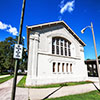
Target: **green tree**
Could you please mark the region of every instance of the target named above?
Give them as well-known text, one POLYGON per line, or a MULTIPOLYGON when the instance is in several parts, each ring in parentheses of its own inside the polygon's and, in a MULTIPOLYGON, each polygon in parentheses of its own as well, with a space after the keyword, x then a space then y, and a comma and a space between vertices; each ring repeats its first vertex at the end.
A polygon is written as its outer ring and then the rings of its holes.
POLYGON ((5 71, 10 70, 12 69, 13 71, 14 67, 14 61, 13 56, 14 44, 16 43, 17 37, 14 39, 11 37, 6 38, 3 42, 2 40, 0 43, 0 59, 1 59, 0 63, 1 73, 5 71))
POLYGON ((19 63, 19 69, 23 70, 21 71, 24 72, 24 70, 27 70, 27 59, 28 57, 27 52, 25 48, 23 48, 23 53, 22 58, 19 63))
POLYGON ((2 42, 0 42, 0 73, 2 73, 4 69, 4 68, 3 64, 5 60, 4 57, 5 59, 4 54, 3 47, 4 49, 4 43, 2 42))
MULTIPOLYGON (((23 47, 23 53, 22 58, 19 63, 19 68, 23 73, 25 69, 26 71, 27 69, 27 59, 28 57, 26 48, 23 47)), ((25 39, 21 38, 21 43, 24 47, 24 40, 25 39)))
POLYGON ((98 59, 100 59, 100 55, 99 54, 98 59))
MULTIPOLYGON (((7 38, 3 41, 0 42, 0 73, 1 73, 8 70, 14 71, 15 58, 14 60, 13 58, 14 46, 17 42, 18 37, 15 38, 9 37, 7 38)), ((19 67, 23 72, 25 68, 26 70, 27 64, 27 51, 26 53, 23 49, 23 55, 21 61, 20 59, 19 67)), ((22 38, 22 43, 24 46, 24 41, 22 38)))
POLYGON ((85 60, 92 60, 88 58, 88 59, 85 60))

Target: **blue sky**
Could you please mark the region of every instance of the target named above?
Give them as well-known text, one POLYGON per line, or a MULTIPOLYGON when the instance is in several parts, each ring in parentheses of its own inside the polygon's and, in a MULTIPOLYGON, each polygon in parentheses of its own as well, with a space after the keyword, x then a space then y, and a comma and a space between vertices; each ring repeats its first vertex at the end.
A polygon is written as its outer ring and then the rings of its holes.
MULTIPOLYGON (((84 47, 85 53, 85 59, 89 58, 94 59, 95 59, 95 55, 93 42, 91 30, 89 29, 86 30, 84 34, 81 34, 80 30, 86 26, 90 25, 91 22, 93 22, 94 30, 96 40, 97 52, 99 56, 100 54, 100 31, 99 33, 100 27, 100 0, 26 0, 26 4, 24 20, 22 35, 25 37, 25 47, 27 47, 27 42, 26 37, 27 39, 26 30, 26 26, 29 25, 33 25, 43 23, 51 22, 60 20, 64 20, 72 29, 86 44, 85 49, 84 47)), ((23 0, 0 0, 0 41, 4 40, 5 38, 10 36, 15 37, 17 34, 18 36, 21 13, 22 4, 23 0)))

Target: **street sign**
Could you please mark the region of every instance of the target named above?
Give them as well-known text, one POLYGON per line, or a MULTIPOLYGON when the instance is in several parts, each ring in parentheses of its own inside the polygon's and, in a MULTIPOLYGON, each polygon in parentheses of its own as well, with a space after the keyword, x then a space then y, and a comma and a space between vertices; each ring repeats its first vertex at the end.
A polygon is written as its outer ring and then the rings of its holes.
POLYGON ((21 59, 22 58, 22 54, 23 46, 19 44, 15 44, 14 50, 14 54, 13 57, 17 59, 21 59))

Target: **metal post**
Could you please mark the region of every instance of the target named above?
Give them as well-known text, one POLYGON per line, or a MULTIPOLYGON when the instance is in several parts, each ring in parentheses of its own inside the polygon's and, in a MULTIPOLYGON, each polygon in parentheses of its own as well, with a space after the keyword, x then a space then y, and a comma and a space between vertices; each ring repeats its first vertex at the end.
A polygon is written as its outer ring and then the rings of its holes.
MULTIPOLYGON (((15 62, 15 69, 13 82, 12 91, 11 100, 15 100, 15 96, 16 88, 17 76, 17 72, 19 64, 19 59, 16 59, 15 62)), ((22 12, 21 16, 20 25, 19 35, 18 40, 18 44, 22 43, 21 42, 22 29, 24 16, 25 6, 25 0, 23 0, 22 12)))
MULTIPOLYGON (((97 54, 96 46, 94 33, 93 29, 93 25, 91 21, 91 27, 93 38, 94 45, 95 51, 96 60, 98 73, 99 82, 99 86, 100 86, 100 71, 98 59, 97 54)), ((99 87, 99 88, 100 88, 100 87, 99 87)))

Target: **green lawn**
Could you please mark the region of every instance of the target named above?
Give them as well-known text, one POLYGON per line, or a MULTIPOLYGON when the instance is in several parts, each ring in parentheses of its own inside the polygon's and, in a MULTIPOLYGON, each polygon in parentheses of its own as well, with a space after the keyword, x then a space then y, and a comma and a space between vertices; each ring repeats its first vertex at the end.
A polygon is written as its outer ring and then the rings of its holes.
POLYGON ((45 99, 48 100, 100 100, 100 93, 97 91, 94 91, 90 92, 81 94, 73 95, 65 96, 57 98, 45 99))
POLYGON ((14 77, 12 76, 8 76, 6 77, 0 78, 0 84, 14 77))
POLYGON ((29 87, 25 86, 26 78, 26 76, 24 76, 17 85, 18 87, 27 88, 51 88, 65 86, 70 86, 84 84, 91 83, 93 83, 89 81, 81 82, 71 82, 58 84, 53 84, 40 86, 27 86, 29 87))
POLYGON ((25 75, 19 82, 17 85, 19 87, 23 87, 24 88, 25 87, 26 77, 25 75))

